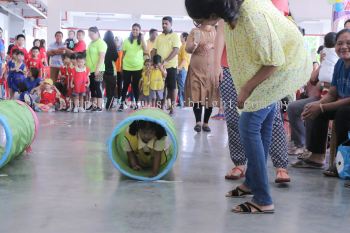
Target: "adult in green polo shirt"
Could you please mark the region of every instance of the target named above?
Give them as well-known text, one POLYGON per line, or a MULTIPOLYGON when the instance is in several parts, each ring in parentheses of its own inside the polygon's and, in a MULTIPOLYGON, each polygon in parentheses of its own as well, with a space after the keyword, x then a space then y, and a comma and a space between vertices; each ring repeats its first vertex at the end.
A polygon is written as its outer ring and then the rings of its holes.
POLYGON ((86 52, 86 64, 90 71, 90 88, 92 100, 92 105, 87 109, 96 112, 102 112, 102 104, 103 100, 102 89, 103 74, 105 70, 105 64, 104 62, 107 49, 107 44, 101 39, 99 31, 97 27, 90 27, 89 30, 89 36, 91 41, 86 52))
POLYGON ((171 99, 170 115, 174 114, 174 109, 176 97, 176 82, 178 62, 178 58, 179 48, 181 47, 181 43, 180 39, 178 35, 172 31, 172 18, 169 16, 165 16, 162 21, 163 33, 157 37, 152 54, 157 54, 164 58, 163 63, 167 71, 167 76, 165 82, 165 87, 166 85, 168 95, 165 99, 171 99))
POLYGON ((146 44, 143 36, 141 33, 141 26, 136 23, 132 27, 132 31, 128 39, 124 41, 123 46, 123 65, 122 63, 123 71, 123 86, 121 104, 118 111, 123 111, 127 92, 129 86, 131 83, 133 93, 136 103, 134 107, 136 109, 138 108, 137 104, 139 97, 139 83, 142 76, 142 73, 144 61, 144 55, 148 55, 146 44))

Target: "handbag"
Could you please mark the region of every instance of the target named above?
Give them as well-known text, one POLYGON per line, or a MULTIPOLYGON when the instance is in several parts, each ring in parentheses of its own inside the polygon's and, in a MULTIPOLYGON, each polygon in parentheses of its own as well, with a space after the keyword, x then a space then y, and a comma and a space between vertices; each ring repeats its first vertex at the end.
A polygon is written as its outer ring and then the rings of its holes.
MULTIPOLYGON (((103 80, 104 72, 99 72, 99 75, 96 75, 94 72, 94 81, 97 82, 102 82, 103 80)), ((94 65, 93 61, 91 57, 91 55, 89 52, 89 56, 93 66, 96 68, 95 63, 94 65)))
POLYGON ((341 145, 338 147, 338 151, 336 157, 336 165, 339 176, 342 179, 350 179, 350 133, 349 131, 349 136, 348 134, 349 139, 341 145))

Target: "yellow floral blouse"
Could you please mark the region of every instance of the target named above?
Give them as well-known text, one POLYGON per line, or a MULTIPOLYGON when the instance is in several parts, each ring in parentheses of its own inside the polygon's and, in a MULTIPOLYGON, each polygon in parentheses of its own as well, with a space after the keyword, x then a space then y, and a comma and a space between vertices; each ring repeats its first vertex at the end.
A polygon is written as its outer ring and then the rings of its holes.
POLYGON ((226 24, 225 29, 225 36, 229 66, 238 92, 263 66, 274 66, 279 67, 275 73, 256 88, 246 102, 243 111, 248 112, 257 111, 266 107, 295 92, 299 88, 307 82, 310 77, 312 68, 312 63, 309 54, 304 46, 303 37, 293 22, 289 20, 280 13, 269 0, 245 0, 242 5, 236 27, 233 31, 230 26, 226 24))

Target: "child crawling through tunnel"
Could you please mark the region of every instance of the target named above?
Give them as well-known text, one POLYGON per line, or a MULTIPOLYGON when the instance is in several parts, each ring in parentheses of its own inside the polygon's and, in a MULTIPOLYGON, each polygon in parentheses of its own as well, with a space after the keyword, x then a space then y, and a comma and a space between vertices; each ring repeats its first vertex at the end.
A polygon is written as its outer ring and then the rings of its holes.
POLYGON ((126 130, 125 135, 125 139, 123 143, 124 151, 127 153, 129 166, 134 170, 138 171, 150 169, 152 170, 151 177, 158 176, 161 166, 167 162, 166 144, 167 138, 167 134, 164 128, 158 124, 148 121, 139 120, 133 122, 126 130))

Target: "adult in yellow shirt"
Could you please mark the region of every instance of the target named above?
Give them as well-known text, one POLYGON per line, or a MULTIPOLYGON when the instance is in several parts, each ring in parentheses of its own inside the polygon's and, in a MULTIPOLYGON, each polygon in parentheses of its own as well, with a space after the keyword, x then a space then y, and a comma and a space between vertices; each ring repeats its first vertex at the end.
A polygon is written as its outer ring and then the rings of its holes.
POLYGON ((164 107, 164 103, 166 99, 171 99, 171 105, 169 114, 172 115, 174 112, 174 108, 176 97, 176 80, 178 64, 178 54, 181 44, 179 36, 172 30, 172 25, 173 19, 169 16, 163 17, 162 23, 163 33, 157 37, 154 47, 152 51, 152 55, 159 54, 163 59, 163 64, 167 71, 167 76, 165 80, 165 86, 167 90, 167 94, 166 98, 164 98, 163 102, 162 107, 164 107))
POLYGON ((304 46, 303 38, 295 24, 282 15, 274 6, 270 0, 185 0, 187 11, 191 18, 199 25, 215 25, 219 22, 217 35, 225 39, 229 66, 238 92, 238 108, 242 109, 239 125, 241 141, 248 160, 245 182, 232 191, 230 196, 239 197, 253 194, 253 199, 236 207, 232 211, 236 213, 261 214, 274 213, 274 205, 269 191, 266 160, 269 153, 269 148, 272 138, 272 125, 276 103, 287 95, 293 93, 301 86, 306 83, 311 74, 312 63, 308 53, 304 46))
POLYGON ((154 47, 154 44, 156 39, 158 35, 158 33, 157 29, 150 29, 149 34, 149 39, 147 41, 147 51, 149 56, 151 56, 151 53, 154 47))
POLYGON ((184 89, 185 83, 188 69, 190 61, 191 56, 186 51, 186 45, 187 37, 190 35, 186 32, 182 32, 180 39, 182 44, 179 51, 178 58, 179 67, 178 65, 177 83, 178 91, 179 103, 179 105, 182 109, 184 106, 184 94, 185 96, 184 89))

